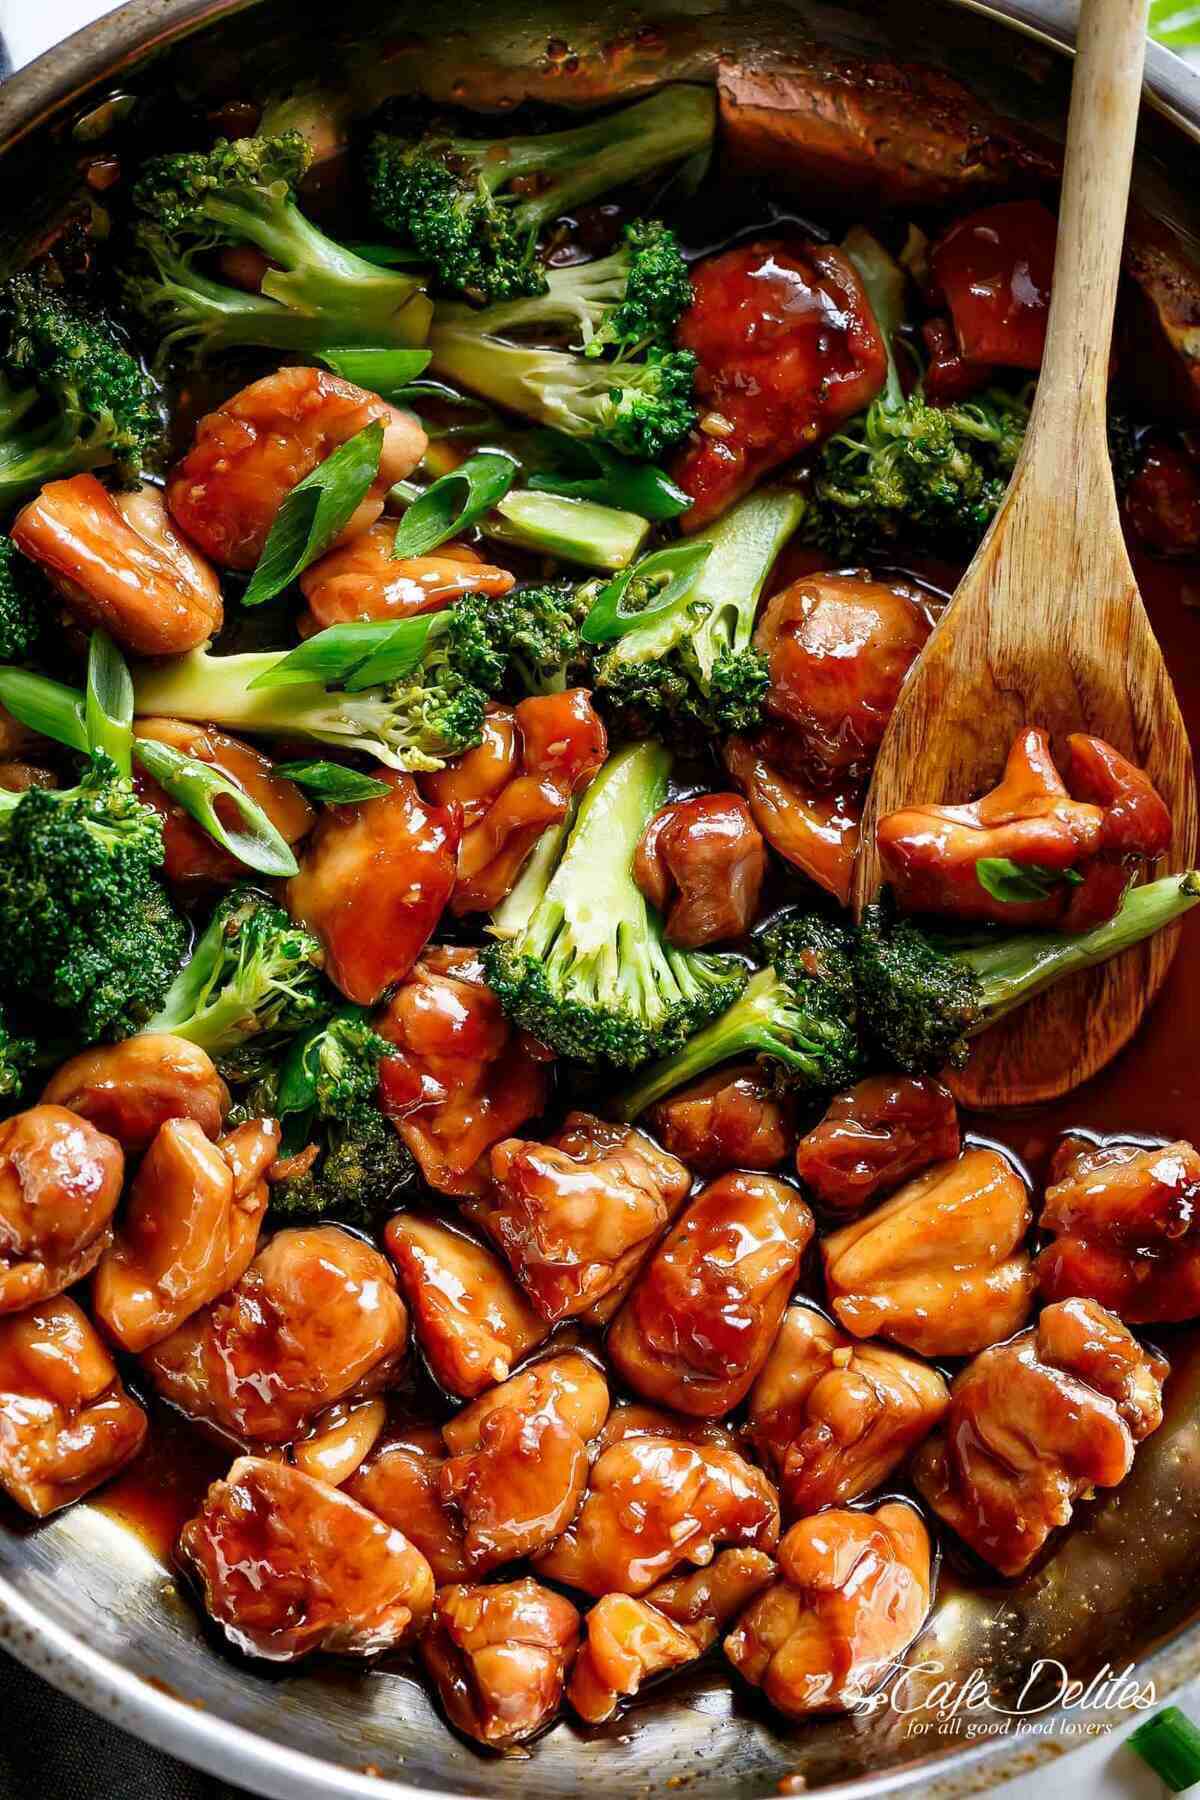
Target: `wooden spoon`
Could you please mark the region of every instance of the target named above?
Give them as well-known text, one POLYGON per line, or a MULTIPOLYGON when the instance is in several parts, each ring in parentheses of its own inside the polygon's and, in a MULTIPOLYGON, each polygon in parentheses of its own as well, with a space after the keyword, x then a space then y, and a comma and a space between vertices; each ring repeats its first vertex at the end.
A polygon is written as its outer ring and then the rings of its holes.
MULTIPOLYGON (((881 884, 875 829, 880 818, 903 804, 970 801, 995 785, 1014 737, 1024 724, 1042 725, 1057 737, 1077 730, 1099 735, 1147 770, 1174 817, 1174 846, 1157 873, 1190 866, 1196 841, 1196 791, 1190 750, 1177 699, 1135 583, 1119 521, 1106 437, 1106 397, 1113 318, 1144 61, 1147 0, 1083 0, 1072 89, 1056 256, 1044 358, 1025 444, 1005 500, 900 696, 878 756, 865 808, 853 899, 859 911, 881 884)), ((994 1107, 1044 1100, 1065 1092, 1102 1067, 1130 1038, 1166 975, 1179 932, 1175 926, 1094 971, 1067 979, 979 1037, 966 1068, 953 1084, 965 1104, 994 1107)))

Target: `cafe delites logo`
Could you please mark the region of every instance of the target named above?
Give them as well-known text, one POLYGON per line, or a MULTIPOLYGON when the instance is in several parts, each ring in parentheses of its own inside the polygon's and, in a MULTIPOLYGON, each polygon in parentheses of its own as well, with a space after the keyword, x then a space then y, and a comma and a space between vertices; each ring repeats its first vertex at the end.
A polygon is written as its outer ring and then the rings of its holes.
POLYGON ((1072 1677, 1063 1663, 1050 1657, 1034 1659, 1019 1686, 999 1696, 985 1671, 977 1666, 964 1676, 958 1670, 948 1677, 947 1665, 935 1659, 901 1660, 865 1671, 861 1691, 849 1697, 851 1714, 863 1718, 887 1711, 906 1720, 905 1735, 976 1740, 983 1737, 1028 1735, 1098 1737, 1135 1715, 1156 1708, 1158 1701, 1154 1682, 1139 1675, 1132 1663, 1116 1670, 1107 1662, 1086 1682, 1072 1677))

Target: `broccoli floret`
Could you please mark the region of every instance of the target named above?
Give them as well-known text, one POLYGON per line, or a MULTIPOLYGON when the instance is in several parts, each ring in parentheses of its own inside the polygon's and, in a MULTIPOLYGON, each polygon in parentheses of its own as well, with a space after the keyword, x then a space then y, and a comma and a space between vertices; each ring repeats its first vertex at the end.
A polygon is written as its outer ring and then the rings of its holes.
POLYGON ((56 1008, 53 1031, 86 1043, 123 1037, 142 1029, 161 1003, 186 948, 187 930, 155 875, 163 860, 162 818, 138 800, 130 781, 102 751, 92 751, 80 783, 68 791, 35 787, 20 795, 5 795, 0 821, 0 992, 56 1008))
POLYGON ((578 348, 594 359, 610 352, 625 362, 653 347, 671 350, 675 325, 692 300, 691 281, 675 235, 660 222, 640 220, 626 226, 620 249, 603 258, 548 271, 543 290, 534 296, 495 305, 476 313, 462 306, 439 305, 436 316, 440 326, 457 325, 491 335, 566 333, 579 338, 578 348))
MULTIPOLYGON (((487 628, 486 610, 460 602, 441 612, 400 621, 392 628, 389 677, 364 686, 353 681, 354 656, 339 678, 297 680, 285 651, 216 656, 202 649, 155 667, 144 667, 134 675, 137 711, 218 724, 235 730, 286 738, 308 738, 372 756, 391 768, 433 772, 454 756, 479 744, 490 686, 477 686, 476 677, 487 673, 499 684, 501 671, 487 628)), ((289 656, 321 659, 329 633, 319 633, 289 656)), ((330 628, 342 645, 355 642, 355 624, 330 628)), ((374 649, 376 625, 362 627, 374 649)))
POLYGON ((133 233, 138 254, 123 276, 126 301, 159 332, 162 356, 183 347, 198 358, 231 347, 258 346, 310 355, 349 345, 417 344, 425 340, 431 311, 418 275, 381 268, 334 242, 308 220, 295 202, 295 187, 311 161, 311 149, 298 131, 217 143, 211 151, 164 155, 145 164, 133 193, 141 217, 133 233), (250 246, 269 260, 257 292, 249 293, 220 281, 196 263, 216 248, 250 246))
MULTIPOLYGON (((730 510, 705 535, 713 548, 691 585, 643 627, 635 625, 598 656, 595 668, 596 698, 632 730, 651 730, 674 739, 701 731, 721 733, 748 731, 759 723, 768 682, 767 661, 751 644, 759 597, 778 554, 804 515, 805 500, 798 490, 780 487, 757 490, 730 510)), ((654 590, 645 583, 640 594, 636 569, 624 602, 626 612, 655 600, 654 590)))
POLYGON ((598 360, 568 351, 506 342, 458 315, 444 323, 436 317, 429 341, 434 372, 521 416, 576 437, 596 438, 632 458, 653 462, 687 434, 695 420, 694 385, 696 358, 692 352, 651 347, 642 360, 598 360))
POLYGON ((38 1059, 38 1045, 32 1037, 20 1035, 0 1010, 0 1112, 8 1112, 20 1100, 38 1059))
POLYGON ((585 672, 588 658, 578 630, 587 608, 586 591, 565 583, 517 590, 499 599, 469 594, 442 611, 399 621, 389 629, 376 624, 342 625, 310 638, 296 653, 271 652, 219 657, 202 650, 137 672, 135 692, 138 711, 220 724, 236 730, 282 737, 307 737, 371 755, 388 766, 409 771, 432 771, 481 742, 487 699, 503 693, 514 697, 562 688, 569 676, 585 672), (389 659, 386 677, 377 681, 357 674, 377 651, 389 659), (324 652, 331 636, 341 647, 344 658, 335 679, 324 652), (325 681, 298 679, 297 659, 325 671, 325 681), (380 652, 380 632, 389 640, 380 652))
POLYGON ((455 652, 457 667, 487 693, 516 699, 560 690, 589 680, 590 652, 579 632, 597 590, 594 583, 577 584, 564 580, 543 585, 519 587, 498 598, 481 595, 468 595, 454 607, 459 637, 455 652))
POLYGON ((836 558, 848 558, 902 536, 906 541, 967 554, 977 545, 1005 493, 1028 423, 1031 386, 1015 394, 995 387, 969 401, 944 408, 931 405, 919 381, 906 396, 896 363, 897 334, 904 320, 905 274, 869 233, 855 227, 842 246, 857 269, 887 351, 887 375, 883 389, 870 406, 825 442, 812 474, 812 502, 805 523, 805 538, 836 558))
POLYGON ((382 1210, 394 1206, 403 1190, 415 1181, 415 1162, 378 1104, 378 1063, 392 1047, 372 1029, 362 1008, 346 1007, 291 1044, 281 1064, 256 1084, 238 1110, 238 1117, 278 1116, 283 1128, 282 1158, 297 1158, 295 1172, 271 1184, 272 1208, 291 1214, 333 1214, 366 1224, 382 1210))
POLYGON ((855 945, 855 967, 861 1017, 866 1031, 890 1064, 910 1073, 934 1073, 946 1066, 961 1067, 966 1058, 969 1039, 1058 980, 1105 961, 1169 925, 1200 900, 1200 870, 1161 879, 1130 890, 1115 917, 1085 933, 981 931, 965 936, 927 930, 912 919, 896 918, 885 901, 868 908, 855 945))
POLYGON ((112 466, 119 479, 132 483, 162 443, 163 422, 156 388, 107 322, 72 306, 46 279, 23 271, 0 284, 0 506, 12 505, 46 482, 103 466, 112 466))
POLYGON ((716 123, 712 90, 677 83, 644 100, 563 131, 528 137, 476 139, 432 128, 417 138, 379 131, 370 142, 366 172, 371 205, 381 225, 411 245, 430 266, 437 285, 445 292, 463 294, 477 306, 544 292, 547 278, 537 255, 537 234, 553 219, 596 196, 708 149, 716 123))
POLYGON ((728 1009, 688 1040, 679 1052, 656 1063, 615 1102, 619 1116, 631 1121, 659 1100, 721 1064, 749 1056, 757 1056, 779 1092, 800 1091, 826 1092, 852 1084, 864 1071, 858 1036, 851 930, 814 913, 782 921, 762 936, 762 949, 768 961, 728 1009))
POLYGON ((661 920, 650 908, 632 876, 633 856, 644 827, 666 798, 671 757, 658 744, 644 743, 624 749, 607 762, 582 798, 573 827, 553 865, 542 870, 544 885, 520 928, 485 952, 485 973, 508 1015, 563 1056, 630 1067, 675 1050, 710 1017, 723 1010, 745 985, 746 971, 736 957, 681 951, 665 942, 661 920))
POLYGON ((906 541, 967 554, 977 546, 1004 496, 1022 444, 1029 417, 1029 396, 994 387, 968 401, 941 408, 927 403, 919 388, 895 403, 888 389, 825 444, 812 481, 814 502, 806 524, 805 538, 841 559, 902 536, 906 541))
POLYGON ((267 1052, 330 1014, 330 992, 322 976, 324 954, 319 939, 291 919, 283 908, 253 888, 239 886, 223 897, 155 1014, 143 1027, 149 1031, 170 1033, 198 1044, 235 1077, 244 1076, 267 1052))
POLYGON ((46 592, 34 567, 21 553, 10 537, 0 534, 0 663, 19 664, 27 661, 37 645, 45 619, 48 615, 46 592))

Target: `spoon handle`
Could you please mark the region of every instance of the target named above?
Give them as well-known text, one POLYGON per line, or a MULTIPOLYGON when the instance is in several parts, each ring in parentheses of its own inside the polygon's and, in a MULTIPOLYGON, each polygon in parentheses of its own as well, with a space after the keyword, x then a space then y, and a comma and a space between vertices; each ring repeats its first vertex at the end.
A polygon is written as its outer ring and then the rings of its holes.
POLYGON ((1148 0, 1083 0, 1069 114, 1066 160, 1045 352, 1024 455, 1013 483, 1060 495, 1083 461, 1094 480, 1096 464, 1103 467, 1101 490, 1079 495, 1091 507, 1107 492, 1109 506, 1116 512, 1106 441, 1106 404, 1113 319, 1145 57, 1148 0))

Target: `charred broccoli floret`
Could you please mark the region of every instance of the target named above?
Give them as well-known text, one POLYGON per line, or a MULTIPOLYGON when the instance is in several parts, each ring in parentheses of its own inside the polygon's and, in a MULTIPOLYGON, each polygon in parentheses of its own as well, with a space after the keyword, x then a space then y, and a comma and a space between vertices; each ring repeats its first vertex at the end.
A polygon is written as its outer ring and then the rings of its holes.
POLYGON ((527 916, 514 934, 485 951, 485 973, 508 1015, 563 1056, 630 1067, 674 1051, 707 1020, 724 1009, 745 984, 747 972, 736 957, 677 950, 665 941, 661 919, 653 912, 632 877, 633 856, 644 827, 666 798, 671 757, 658 744, 644 743, 620 751, 606 763, 581 800, 573 826, 558 854, 540 867, 541 893, 528 896, 527 916))
POLYGON ((201 1046, 233 1076, 245 1075, 266 1053, 328 1015, 332 1004, 322 973, 324 952, 318 939, 291 919, 283 908, 253 888, 239 886, 223 897, 155 1014, 143 1029, 176 1035, 201 1046))
POLYGON ((670 1093, 724 1063, 749 1056, 758 1057, 780 1090, 830 1091, 853 1083, 864 1070, 859 1046, 851 930, 814 913, 784 920, 763 935, 760 946, 768 960, 729 1008, 689 1039, 679 1051, 648 1068, 617 1100, 618 1115, 630 1121, 670 1093))
POLYGON ((908 918, 896 917, 887 902, 878 902, 867 910, 855 944, 855 966, 860 1012, 866 1032, 890 1065, 911 1073, 934 1073, 946 1066, 960 1067, 966 1058, 969 1039, 1062 978, 1100 964, 1172 923, 1200 900, 1200 870, 1131 888, 1115 917, 1085 933, 983 930, 967 935, 931 930, 908 918))
POLYGON ((364 1009, 347 1006, 291 1044, 281 1063, 253 1086, 238 1110, 238 1117, 278 1116, 284 1131, 280 1159, 285 1170, 292 1161, 293 1171, 272 1182, 271 1201, 274 1210, 299 1215, 332 1213, 338 1217, 365 1223, 389 1207, 415 1179, 415 1164, 395 1129, 378 1107, 378 1064, 392 1047, 372 1029, 364 1009))
POLYGON ((311 148, 298 131, 219 142, 209 151, 171 154, 147 162, 134 189, 136 258, 123 275, 126 301, 158 331, 163 355, 182 347, 198 357, 233 347, 259 346, 309 355, 342 346, 418 344, 426 335, 431 311, 417 275, 372 264, 326 236, 299 210, 294 192, 311 159, 311 148), (257 292, 248 292, 220 280, 203 266, 206 255, 223 247, 251 247, 268 261, 257 292))
POLYGON ((676 83, 643 100, 559 132, 499 139, 475 138, 432 127, 418 136, 382 130, 371 140, 366 169, 369 196, 376 218, 428 263, 437 286, 479 305, 543 293, 547 277, 537 255, 537 235, 548 222, 594 197, 708 149, 715 129, 715 108, 711 90, 676 83))
POLYGON ((712 550, 692 581, 669 607, 654 609, 655 589, 634 571, 622 605, 627 613, 635 610, 640 600, 648 612, 646 625, 634 624, 598 655, 595 667, 596 699, 634 730, 651 730, 674 739, 701 731, 720 733, 750 731, 760 722, 768 680, 767 661, 751 644, 758 601, 775 560, 804 515, 805 501, 797 489, 761 488, 736 505, 704 534, 712 550))
POLYGON ((163 425, 156 389, 107 321, 72 305, 47 279, 23 271, 0 284, 0 507, 15 504, 46 482, 103 466, 111 466, 122 481, 133 482, 162 443, 163 425))

